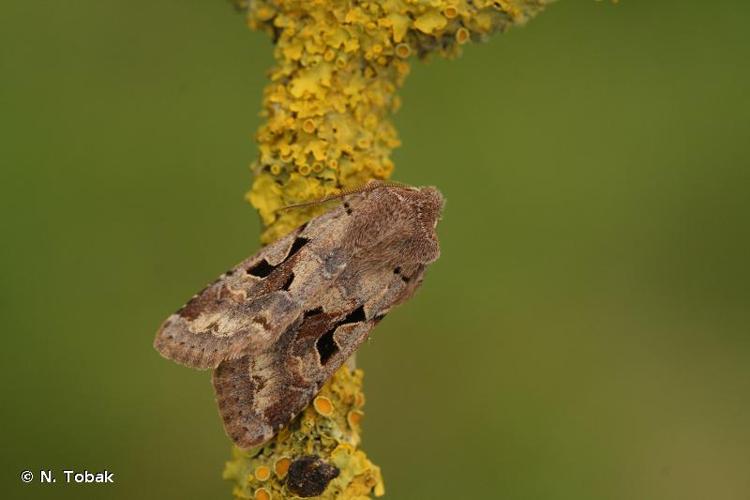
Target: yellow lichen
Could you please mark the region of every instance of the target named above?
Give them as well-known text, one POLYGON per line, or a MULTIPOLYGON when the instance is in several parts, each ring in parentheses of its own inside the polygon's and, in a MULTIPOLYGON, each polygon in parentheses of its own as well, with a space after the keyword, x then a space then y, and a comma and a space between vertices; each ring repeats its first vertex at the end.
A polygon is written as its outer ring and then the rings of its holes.
POLYGON ((254 496, 255 500, 272 500, 272 496, 270 492, 265 488, 260 488, 255 491, 255 492, 254 496))
POLYGON ((456 41, 460 44, 462 44, 466 43, 471 40, 470 39, 470 33, 467 29, 463 28, 459 28, 456 32, 455 37, 456 41))
MULTIPOLYGON (((409 61, 412 54, 424 59, 432 54, 454 58, 466 42, 484 40, 491 34, 521 23, 541 9, 552 0, 234 0, 237 5, 247 10, 247 26, 267 33, 273 38, 276 63, 264 93, 262 116, 266 119, 256 135, 260 155, 253 165, 254 182, 246 197, 258 211, 265 229, 261 237, 263 244, 275 240, 326 209, 318 204, 292 210, 278 210, 289 205, 322 198, 376 179, 389 179, 394 167, 390 154, 400 143, 390 117, 402 104, 396 93, 410 71, 409 61)), ((385 494, 380 471, 358 447, 365 400, 361 387, 363 372, 342 366, 324 386, 313 403, 265 446, 245 452, 234 447, 232 459, 225 466, 224 477, 234 482, 235 498, 265 500, 290 497, 285 481, 291 464, 301 456, 314 455, 339 469, 339 475, 330 482, 320 499, 362 499, 385 494)))
POLYGON ((330 399, 329 399, 324 396, 317 396, 313 401, 313 406, 318 413, 323 416, 328 416, 332 415, 334 410, 334 406, 330 399))
POLYGON ((358 428, 361 423, 364 413, 359 410, 351 410, 347 415, 347 421, 351 428, 358 428))
POLYGON ((406 59, 413 53, 423 57, 433 53, 450 57, 458 54, 461 45, 523 22, 551 0, 428 0, 375 0, 368 2, 343 0, 235 0, 248 10, 248 26, 270 33, 276 41, 275 56, 277 63, 270 73, 271 82, 265 91, 263 114, 267 120, 257 133, 260 155, 254 167, 256 177, 248 198, 258 210, 265 226, 262 241, 268 244, 316 214, 315 210, 276 212, 277 208, 327 195, 362 184, 373 178, 388 178, 392 172, 391 151, 400 144, 390 116, 400 105, 395 93, 410 71, 406 59), (304 177, 307 186, 301 189, 295 186, 294 174, 304 177), (326 164, 328 168, 317 168, 317 163, 326 164), (277 188, 267 189, 273 182, 277 188))
POLYGON ((364 406, 365 402, 365 397, 364 393, 358 391, 355 395, 355 406, 360 408, 364 406))
POLYGON ((278 477, 283 479, 286 475, 288 471, 291 461, 288 457, 282 457, 275 462, 274 467, 274 471, 278 477))
POLYGON ((447 24, 447 19, 440 13, 434 10, 431 10, 417 18, 414 22, 414 26, 420 31, 427 34, 431 34, 443 30, 447 24))
POLYGON ((335 410, 328 416, 322 417, 312 405, 303 411, 290 425, 262 447, 246 451, 234 447, 233 458, 225 465, 224 478, 234 481, 234 497, 243 499, 256 498, 260 490, 274 498, 287 498, 291 495, 286 486, 285 480, 290 466, 295 457, 314 455, 322 458, 339 469, 339 475, 330 482, 323 495, 317 498, 330 499, 366 498, 371 495, 381 496, 384 490, 380 469, 371 462, 362 451, 357 449, 360 442, 359 427, 349 422, 349 416, 353 411, 361 418, 362 413, 357 406, 360 399, 363 372, 345 367, 340 368, 322 389, 317 399, 324 398, 335 410), (271 476, 272 469, 276 476, 271 476))
POLYGON ((268 466, 264 465, 260 465, 255 469, 254 474, 255 478, 260 481, 264 481, 268 480, 271 474, 271 470, 268 466))
POLYGON ((447 5, 443 10, 442 12, 444 16, 448 19, 452 19, 456 17, 458 14, 458 9, 453 5, 447 5))

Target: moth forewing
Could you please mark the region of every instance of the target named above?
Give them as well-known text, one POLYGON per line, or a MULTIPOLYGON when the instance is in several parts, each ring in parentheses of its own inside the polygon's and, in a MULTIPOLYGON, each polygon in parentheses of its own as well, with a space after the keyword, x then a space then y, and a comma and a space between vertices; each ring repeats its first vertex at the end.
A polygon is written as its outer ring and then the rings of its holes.
POLYGON ((343 269, 346 258, 342 256, 331 256, 326 245, 320 244, 327 239, 325 232, 337 233, 341 225, 337 212, 330 212, 319 217, 317 228, 302 226, 283 238, 269 245, 223 274, 196 295, 163 323, 156 335, 154 346, 163 356, 180 364, 199 369, 216 368, 222 360, 239 358, 245 351, 261 350, 274 342, 278 336, 299 314, 309 295, 314 295, 343 269), (320 273, 321 262, 326 272, 320 273))
POLYGON ((440 252, 434 230, 443 207, 443 198, 435 188, 414 188, 392 185, 377 185, 345 195, 341 205, 315 218, 285 237, 267 246, 220 277, 169 318, 158 331, 154 345, 163 356, 193 368, 216 368, 213 380, 220 412, 228 435, 238 446, 249 447, 264 443, 306 407, 323 384, 354 352, 389 310, 408 299, 420 285, 426 265, 435 260, 440 252))
POLYGON ((283 266, 284 261, 281 255, 289 252, 300 231, 300 229, 268 246, 223 274, 216 280, 190 299, 187 303, 163 323, 156 335, 154 346, 164 357, 190 367, 199 369, 214 368, 224 359, 236 358, 249 344, 260 344, 269 342, 273 334, 268 332, 267 312, 293 307, 286 295, 268 295, 266 280, 273 270, 283 266), (285 299, 286 304, 282 306, 276 302, 285 299))

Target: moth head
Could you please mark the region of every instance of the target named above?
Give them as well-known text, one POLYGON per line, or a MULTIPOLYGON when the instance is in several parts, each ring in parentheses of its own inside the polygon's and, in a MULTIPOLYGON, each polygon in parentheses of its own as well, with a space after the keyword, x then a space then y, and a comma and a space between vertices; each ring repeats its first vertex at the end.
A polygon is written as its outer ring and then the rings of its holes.
POLYGON ((416 190, 415 205, 417 222, 420 230, 420 241, 419 245, 420 249, 420 261, 424 263, 429 263, 435 261, 439 256, 439 245, 436 230, 437 225, 440 220, 445 201, 443 196, 437 188, 433 187, 424 187, 416 190))
POLYGON ((437 188, 431 186, 429 187, 420 188, 420 209, 419 214, 421 221, 425 226, 434 230, 440 220, 445 201, 443 196, 437 188))
POLYGON ((436 227, 441 215, 444 202, 442 194, 435 187, 424 187, 420 188, 401 185, 383 184, 375 184, 362 202, 364 207, 361 211, 364 215, 358 217, 356 208, 352 220, 352 240, 360 252, 360 258, 391 266, 428 264, 435 261, 439 256, 439 245, 436 233, 436 227))

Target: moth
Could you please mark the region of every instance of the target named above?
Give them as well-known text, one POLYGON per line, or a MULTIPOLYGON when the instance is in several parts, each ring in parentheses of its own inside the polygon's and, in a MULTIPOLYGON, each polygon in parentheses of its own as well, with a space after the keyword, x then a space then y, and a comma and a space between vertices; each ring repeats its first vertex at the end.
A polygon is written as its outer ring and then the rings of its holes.
POLYGON ((439 245, 435 230, 445 202, 437 188, 371 183, 360 189, 340 195, 342 203, 267 246, 220 276, 164 322, 157 332, 153 347, 164 357, 191 368, 213 370, 213 383, 219 410, 227 435, 242 449, 265 443, 307 406, 330 376, 349 358, 368 336, 373 327, 395 306, 410 298, 421 284, 426 267, 440 256, 439 245))

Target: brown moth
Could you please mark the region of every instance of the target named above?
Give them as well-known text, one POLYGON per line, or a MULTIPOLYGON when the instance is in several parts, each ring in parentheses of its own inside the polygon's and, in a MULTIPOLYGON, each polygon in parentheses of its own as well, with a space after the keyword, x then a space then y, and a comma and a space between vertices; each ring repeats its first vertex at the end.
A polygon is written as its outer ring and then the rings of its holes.
POLYGON ((417 188, 372 182, 360 190, 342 194, 343 203, 308 222, 223 274, 164 322, 157 333, 154 346, 161 355, 180 364, 197 369, 214 369, 213 380, 218 406, 228 436, 240 447, 247 448, 264 443, 308 405, 326 381, 354 352, 391 308, 410 298, 421 283, 426 266, 439 257, 439 246, 435 231, 444 202, 439 190, 431 187, 417 188))

